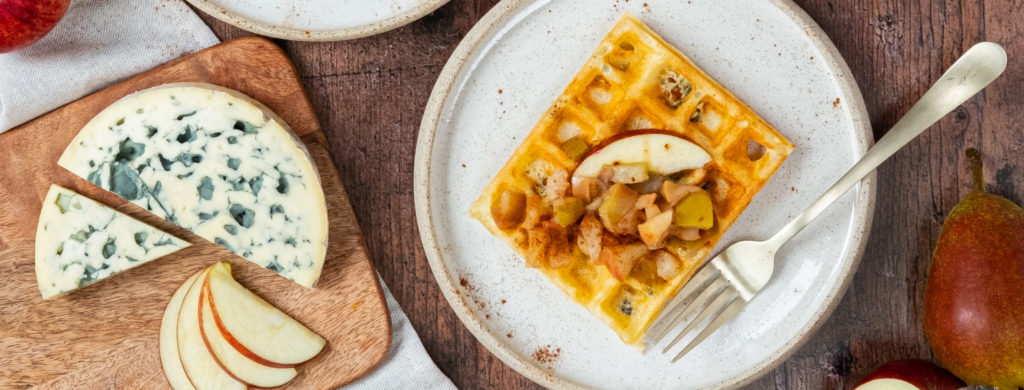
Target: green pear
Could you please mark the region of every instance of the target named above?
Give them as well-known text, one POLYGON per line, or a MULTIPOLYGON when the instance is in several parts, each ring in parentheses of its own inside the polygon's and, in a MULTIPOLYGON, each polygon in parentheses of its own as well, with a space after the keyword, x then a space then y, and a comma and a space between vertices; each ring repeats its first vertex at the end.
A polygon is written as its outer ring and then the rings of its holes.
POLYGON ((1024 209, 1005 198, 985 192, 980 154, 973 148, 966 152, 973 170, 974 190, 955 206, 945 220, 934 252, 926 286, 924 328, 936 358, 950 371, 969 384, 995 386, 1001 390, 1024 388, 1024 209))

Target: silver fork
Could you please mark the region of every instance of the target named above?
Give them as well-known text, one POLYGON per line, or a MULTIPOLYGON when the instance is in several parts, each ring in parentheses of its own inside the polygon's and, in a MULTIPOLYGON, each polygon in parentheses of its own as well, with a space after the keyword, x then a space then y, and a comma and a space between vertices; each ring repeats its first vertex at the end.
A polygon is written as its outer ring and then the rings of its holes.
POLYGON ((769 239, 764 241, 740 241, 728 247, 709 262, 684 286, 672 301, 678 303, 672 310, 667 310, 659 321, 663 323, 653 339, 658 344, 672 329, 681 325, 697 313, 661 352, 665 354, 688 334, 700 330, 671 361, 676 362, 713 332, 736 316, 767 283, 773 274, 775 254, 779 248, 793 237, 836 200, 911 140, 997 78, 1006 67, 1006 53, 1000 45, 989 42, 983 42, 974 46, 961 56, 901 119, 840 179, 805 210, 769 239))

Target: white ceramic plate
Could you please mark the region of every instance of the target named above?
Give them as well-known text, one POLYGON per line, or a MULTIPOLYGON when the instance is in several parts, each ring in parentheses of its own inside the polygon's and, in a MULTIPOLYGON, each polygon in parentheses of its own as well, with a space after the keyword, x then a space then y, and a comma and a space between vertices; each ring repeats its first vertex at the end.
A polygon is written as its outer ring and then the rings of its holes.
POLYGON ((186 0, 197 8, 221 20, 240 28, 263 35, 290 40, 313 41, 332 41, 357 38, 380 33, 402 26, 420 18, 445 4, 447 0, 242 0, 186 0))
POLYGON ((874 199, 874 176, 867 178, 780 251, 774 279, 738 317, 673 366, 656 345, 644 351, 623 344, 612 331, 583 308, 571 302, 539 272, 526 268, 522 259, 467 214, 471 204, 625 10, 633 13, 766 119, 798 147, 757 196, 718 247, 745 238, 767 238, 821 194, 865 152, 872 139, 862 98, 844 61, 816 24, 789 0, 748 1, 592 0, 584 3, 567 0, 526 1, 506 0, 490 11, 465 38, 446 65, 428 103, 418 139, 415 170, 415 194, 418 223, 425 251, 440 287, 458 316, 484 345, 512 368, 543 385, 559 388, 729 388, 748 383, 781 362, 806 341, 834 309, 856 269, 870 225, 874 199))

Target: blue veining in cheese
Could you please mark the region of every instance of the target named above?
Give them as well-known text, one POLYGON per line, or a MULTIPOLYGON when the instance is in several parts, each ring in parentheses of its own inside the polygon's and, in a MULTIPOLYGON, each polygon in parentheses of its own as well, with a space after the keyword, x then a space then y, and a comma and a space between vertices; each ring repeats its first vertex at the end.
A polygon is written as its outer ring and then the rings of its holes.
POLYGON ((38 285, 45 300, 91 284, 188 246, 186 242, 65 188, 52 185, 42 206, 35 242, 35 266, 38 285))
POLYGON ((135 93, 116 102, 94 117, 75 138, 61 157, 59 164, 75 174, 255 263, 307 287, 312 287, 319 278, 326 252, 327 220, 325 200, 317 171, 304 146, 282 120, 263 105, 236 91, 208 84, 178 83, 156 87, 135 93))

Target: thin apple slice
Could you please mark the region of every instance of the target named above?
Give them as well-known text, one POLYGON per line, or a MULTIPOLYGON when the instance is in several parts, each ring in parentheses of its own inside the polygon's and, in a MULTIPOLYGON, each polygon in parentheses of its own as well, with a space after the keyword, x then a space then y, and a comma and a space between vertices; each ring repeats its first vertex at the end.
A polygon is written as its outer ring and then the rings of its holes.
MULTIPOLYGON (((196 282, 189 287, 178 316, 177 327, 177 343, 181 363, 188 378, 197 390, 229 390, 236 389, 245 390, 246 386, 232 377, 218 365, 204 343, 199 325, 200 294, 202 283, 196 282)), ((200 278, 205 278, 210 272, 210 267, 201 274, 200 278)))
POLYGON ((278 387, 290 381, 298 374, 294 368, 279 368, 262 365, 248 358, 239 352, 225 339, 216 326, 209 303, 208 285, 204 283, 200 295, 200 305, 199 324, 205 344, 213 357, 221 367, 230 375, 237 380, 253 387, 267 388, 278 387))
POLYGON ((161 323, 159 342, 159 348, 162 366, 166 377, 172 388, 176 390, 195 390, 195 386, 193 386, 185 372, 179 357, 176 332, 179 313, 183 302, 189 289, 199 278, 201 271, 193 275, 176 290, 166 308, 161 323))
POLYGON ((324 339, 247 289, 232 278, 230 264, 222 262, 214 265, 204 281, 209 295, 209 303, 217 328, 226 340, 241 354, 258 363, 272 367, 292 367, 308 361, 320 353, 327 342, 324 339))
POLYGON ((572 181, 574 185, 583 178, 596 178, 605 166, 618 166, 628 164, 645 164, 649 172, 664 175, 669 175, 683 170, 700 168, 712 160, 710 155, 699 146, 672 132, 660 130, 637 130, 618 134, 605 140, 586 155, 576 168, 572 175, 572 181))

